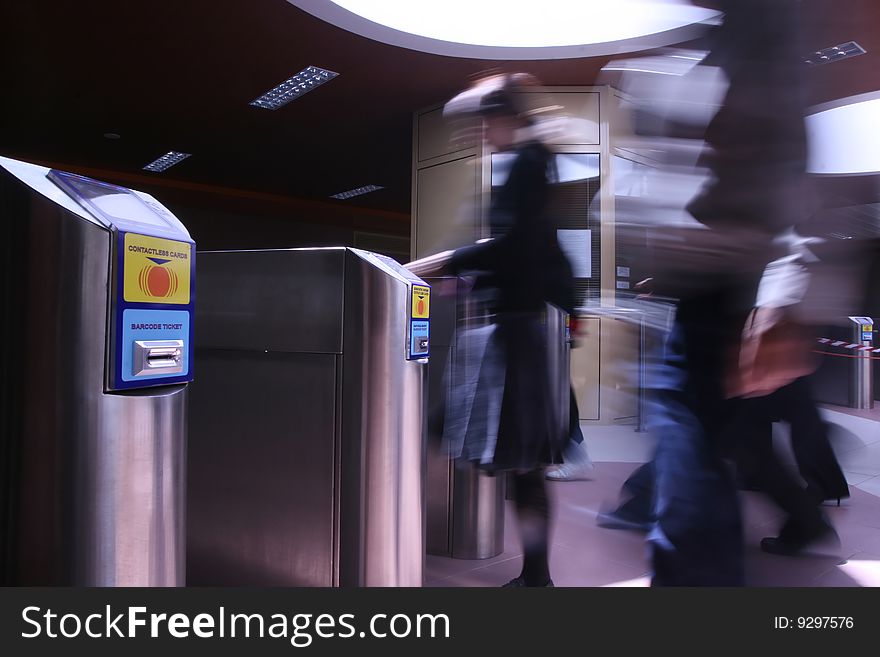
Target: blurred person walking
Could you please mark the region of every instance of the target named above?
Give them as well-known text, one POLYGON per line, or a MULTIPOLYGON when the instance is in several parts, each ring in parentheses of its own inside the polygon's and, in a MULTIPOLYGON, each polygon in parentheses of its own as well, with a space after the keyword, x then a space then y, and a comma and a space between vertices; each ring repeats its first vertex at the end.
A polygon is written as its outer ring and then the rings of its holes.
POLYGON ((829 257, 822 238, 804 238, 792 231, 779 239, 789 245, 790 253, 767 265, 759 287, 755 307, 746 328, 738 375, 731 392, 739 396, 737 415, 729 432, 729 440, 740 478, 769 496, 787 515, 778 535, 762 538, 761 549, 776 554, 793 555, 820 541, 837 541, 837 535, 820 506, 826 500, 838 500, 849 496, 848 485, 829 441, 828 426, 821 416, 808 379, 818 364, 813 352, 823 316, 831 320, 843 310, 827 300, 828 270, 840 256, 829 257), (790 443, 800 478, 786 467, 773 446, 772 423, 781 420, 790 424, 790 443))
MULTIPOLYGON (((809 373, 814 369, 815 324, 829 321, 843 310, 828 299, 827 269, 841 256, 828 257, 820 238, 803 238, 792 232, 779 239, 789 245, 788 254, 768 264, 761 279, 751 320, 744 334, 745 348, 740 351, 741 360, 736 379, 728 382, 730 422, 722 428, 720 442, 722 456, 734 461, 739 487, 765 493, 787 514, 778 536, 763 538, 760 548, 774 554, 796 555, 817 542, 833 542, 837 535, 819 506, 826 501, 849 497, 848 485, 830 443, 827 423, 823 420, 811 388, 809 373), (790 424, 790 442, 799 477, 787 469, 774 448, 772 424, 781 420, 790 424)), ((653 520, 651 504, 654 490, 653 462, 638 468, 623 485, 617 508, 599 513, 596 523, 603 527, 648 531, 653 520)), ((838 272, 832 280, 841 281, 838 272)))
MULTIPOLYGON (((710 53, 693 69, 698 75, 709 65, 722 73, 725 86, 721 101, 705 127, 687 121, 686 108, 680 117, 661 117, 653 131, 660 144, 670 144, 669 137, 702 135, 703 143, 696 171, 705 170, 706 182, 684 209, 694 225, 671 230, 667 244, 678 251, 658 252, 655 290, 678 300, 674 322, 665 347, 665 359, 650 397, 650 429, 658 439, 653 464, 652 524, 647 538, 652 560, 654 586, 739 586, 744 584, 743 534, 735 481, 722 452, 721 437, 735 410, 728 384, 740 361, 729 356, 739 353, 743 330, 754 304, 764 267, 779 256, 774 238, 804 218, 802 185, 806 164, 801 48, 798 39, 798 3, 794 0, 720 0, 716 3, 724 13, 723 23, 709 35, 710 53)), ((669 80, 682 86, 679 92, 686 93, 689 75, 669 80)), ((681 173, 681 163, 668 166, 667 173, 681 173)), ((642 105, 648 115, 654 110, 650 97, 642 105)))
POLYGON ((479 423, 482 435, 457 436, 459 443, 451 455, 466 458, 494 475, 510 475, 519 533, 524 554, 521 573, 504 586, 517 587, 553 587, 549 566, 549 541, 551 506, 545 483, 545 465, 563 463, 563 451, 568 434, 556 409, 562 408, 551 381, 545 314, 548 303, 571 313, 574 306, 574 282, 571 267, 557 240, 556 228, 545 215, 553 171, 550 151, 530 134, 532 119, 517 94, 525 86, 538 84, 534 77, 516 72, 480 80, 446 104, 445 116, 477 115, 483 120, 485 140, 493 150, 515 154, 506 181, 493 195, 489 213, 492 227, 503 227, 493 239, 454 250, 443 268, 446 274, 475 276, 475 289, 492 289, 492 330, 480 368, 480 378, 471 413, 489 416, 479 423), (493 422, 493 407, 499 408, 493 422))

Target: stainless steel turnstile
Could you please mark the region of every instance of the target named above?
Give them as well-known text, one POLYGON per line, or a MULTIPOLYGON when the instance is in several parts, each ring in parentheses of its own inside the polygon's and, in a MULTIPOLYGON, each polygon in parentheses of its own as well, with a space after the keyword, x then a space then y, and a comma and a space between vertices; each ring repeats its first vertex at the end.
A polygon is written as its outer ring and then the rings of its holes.
POLYGON ((0 399, 0 577, 8 585, 173 586, 184 584, 183 508, 186 425, 186 383, 191 379, 190 342, 192 295, 193 244, 184 226, 153 197, 136 191, 0 157, 0 270, 7 337, 1 346, 0 399))
POLYGON ((329 248, 199 253, 200 291, 196 338, 200 378, 192 385, 188 478, 187 539, 187 583, 193 585, 356 586, 421 586, 424 561, 424 501, 423 390, 427 366, 430 287, 389 258, 350 248, 329 248))
POLYGON ((823 336, 826 340, 822 346, 827 353, 821 357, 817 371, 812 378, 816 399, 820 402, 860 409, 870 409, 874 407, 873 365, 875 361, 874 319, 870 317, 852 316, 848 318, 848 325, 827 327, 823 331, 823 336))
POLYGON ((857 352, 852 360, 850 378, 850 406, 859 409, 873 409, 874 405, 873 375, 874 337, 874 320, 870 317, 848 317, 853 325, 852 343, 859 345, 857 352))
POLYGON ((481 327, 491 320, 483 304, 468 294, 466 281, 457 277, 429 278, 425 281, 444 291, 434 295, 432 309, 433 321, 431 343, 432 357, 429 365, 427 441, 427 552, 434 555, 465 559, 486 559, 500 554, 504 547, 504 519, 505 477, 490 476, 465 461, 450 458, 442 439, 447 401, 447 391, 451 377, 449 369, 456 360, 456 350, 465 346, 458 343, 467 333, 460 329, 481 327))

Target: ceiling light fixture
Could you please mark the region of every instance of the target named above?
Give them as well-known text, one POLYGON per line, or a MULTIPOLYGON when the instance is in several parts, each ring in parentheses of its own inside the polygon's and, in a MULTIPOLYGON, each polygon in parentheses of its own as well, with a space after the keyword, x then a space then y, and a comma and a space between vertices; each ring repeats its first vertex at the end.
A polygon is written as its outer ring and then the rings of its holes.
POLYGON ((820 65, 859 55, 866 54, 866 50, 853 40, 842 44, 820 50, 813 53, 804 59, 805 63, 813 66, 820 65))
POLYGON ((880 92, 872 92, 836 100, 809 109, 805 121, 809 151, 807 169, 809 173, 839 175, 854 175, 880 172, 880 132, 876 129, 880 118, 880 92))
POLYGON ((161 172, 177 164, 191 155, 191 154, 182 152, 170 151, 142 168, 145 170, 155 172, 161 172))
POLYGON ((445 0, 441 2, 417 2, 403 0, 287 0, 292 4, 332 24, 365 37, 405 48, 448 56, 500 60, 524 60, 573 58, 634 52, 688 41, 707 32, 707 24, 720 16, 720 11, 694 6, 687 0, 543 0, 538 10, 532 2, 512 2, 508 0, 445 0))
POLYGON ((275 110, 330 80, 338 76, 338 73, 314 66, 309 66, 268 91, 249 104, 253 106, 271 110, 275 110))
POLYGON ((365 186, 332 195, 329 197, 343 200, 375 191, 383 188, 384 187, 371 184, 365 186))

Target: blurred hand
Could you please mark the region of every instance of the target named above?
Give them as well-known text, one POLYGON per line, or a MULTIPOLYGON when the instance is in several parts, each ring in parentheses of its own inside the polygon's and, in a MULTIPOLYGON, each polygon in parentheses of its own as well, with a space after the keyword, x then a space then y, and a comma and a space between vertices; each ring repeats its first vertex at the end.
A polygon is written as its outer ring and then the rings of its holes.
POLYGON ((636 298, 642 299, 649 298, 653 295, 653 288, 654 278, 649 277, 634 284, 633 289, 634 291, 638 292, 636 298))
POLYGON ((458 291, 459 280, 457 277, 447 276, 443 276, 439 277, 434 277, 431 281, 431 290, 433 295, 446 297, 453 297, 457 295, 458 291))
POLYGON ((422 258, 411 262, 404 265, 404 267, 416 275, 423 278, 428 277, 432 277, 444 275, 444 269, 454 251, 449 250, 422 258))
POLYGON ((580 321, 578 317, 574 315, 569 315, 569 342, 572 349, 577 348, 581 345, 583 338, 587 336, 586 324, 580 321))

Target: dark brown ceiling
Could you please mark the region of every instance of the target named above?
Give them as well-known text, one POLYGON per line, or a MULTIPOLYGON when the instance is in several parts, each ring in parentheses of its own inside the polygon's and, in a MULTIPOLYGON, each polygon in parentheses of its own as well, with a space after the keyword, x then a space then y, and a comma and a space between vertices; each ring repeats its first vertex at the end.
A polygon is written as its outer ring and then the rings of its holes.
MULTIPOLYGON (((385 189, 343 203, 400 213, 410 212, 412 111, 444 101, 463 87, 470 75, 491 68, 530 70, 548 85, 592 85, 606 58, 526 62, 481 61, 429 55, 372 41, 320 21, 283 0, 181 0, 176 2, 4 0, 0 9, 0 45, 3 61, 0 155, 130 174, 156 175, 171 180, 320 200, 334 193, 368 184, 382 185, 385 189), (309 64, 340 72, 340 77, 274 112, 248 106, 251 100, 309 64), (140 168, 169 149, 190 152, 192 157, 163 174, 146 174, 140 168), (121 140, 105 139, 107 132, 120 133, 121 140)), ((811 104, 880 88, 880 2, 876 0, 806 0, 808 47, 821 48, 856 39, 869 54, 810 70, 811 104)))

